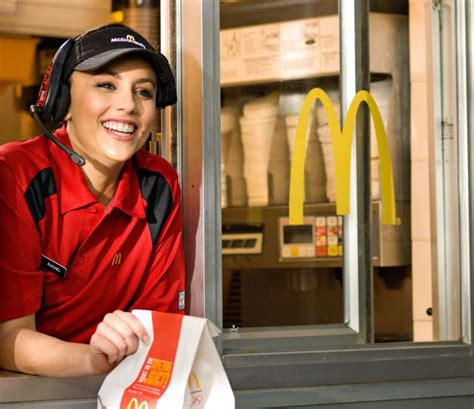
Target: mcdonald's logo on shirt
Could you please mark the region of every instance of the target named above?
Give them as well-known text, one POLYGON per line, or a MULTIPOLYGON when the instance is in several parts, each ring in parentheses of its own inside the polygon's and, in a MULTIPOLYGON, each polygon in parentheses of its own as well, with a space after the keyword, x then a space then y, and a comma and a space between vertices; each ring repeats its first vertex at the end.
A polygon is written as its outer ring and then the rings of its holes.
POLYGON ((115 254, 112 261, 111 266, 118 265, 122 264, 121 263, 121 253, 116 253, 118 254, 115 254))
POLYGON ((135 40, 134 36, 133 36, 129 34, 125 37, 129 40, 134 41, 135 41, 135 40))
POLYGON ((314 88, 307 94, 298 119, 294 149, 291 163, 289 209, 289 222, 294 225, 303 224, 304 178, 304 170, 306 155, 306 132, 309 122, 309 117, 312 106, 315 101, 319 100, 326 111, 334 155, 336 194, 336 206, 338 215, 348 215, 350 210, 350 173, 351 151, 354 127, 358 110, 362 102, 366 103, 373 118, 379 155, 380 167, 382 210, 382 220, 384 224, 397 224, 392 165, 386 134, 380 112, 375 101, 369 92, 363 90, 358 92, 353 99, 348 109, 343 126, 342 131, 334 107, 326 92, 320 88, 314 88))

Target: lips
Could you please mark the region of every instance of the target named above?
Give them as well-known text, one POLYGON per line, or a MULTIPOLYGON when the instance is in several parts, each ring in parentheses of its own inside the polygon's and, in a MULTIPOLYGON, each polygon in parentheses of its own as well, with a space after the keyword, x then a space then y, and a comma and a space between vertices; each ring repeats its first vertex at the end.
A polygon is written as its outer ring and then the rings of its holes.
POLYGON ((135 136, 138 128, 135 124, 128 122, 116 121, 112 120, 108 120, 101 123, 103 127, 104 127, 108 134, 117 139, 123 141, 128 141, 133 140, 135 136))

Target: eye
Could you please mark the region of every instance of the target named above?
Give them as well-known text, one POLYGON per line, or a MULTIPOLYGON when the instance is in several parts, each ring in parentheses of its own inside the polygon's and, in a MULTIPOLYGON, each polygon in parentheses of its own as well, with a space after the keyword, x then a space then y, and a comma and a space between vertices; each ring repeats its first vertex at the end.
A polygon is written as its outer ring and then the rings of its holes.
POLYGON ((139 88, 135 91, 137 95, 146 99, 152 99, 154 95, 154 93, 148 89, 144 88, 139 88))
POLYGON ((114 85, 110 82, 106 81, 103 81, 96 84, 97 89, 98 88, 101 88, 109 90, 113 90, 115 89, 114 85))

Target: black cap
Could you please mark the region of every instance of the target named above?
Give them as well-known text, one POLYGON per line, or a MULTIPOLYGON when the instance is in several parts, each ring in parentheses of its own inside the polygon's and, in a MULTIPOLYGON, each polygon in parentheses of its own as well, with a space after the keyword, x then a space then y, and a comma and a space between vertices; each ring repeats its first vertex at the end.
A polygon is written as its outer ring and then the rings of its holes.
POLYGON ((174 104, 176 101, 176 89, 175 80, 172 73, 171 68, 165 56, 155 50, 143 36, 125 25, 119 24, 110 24, 85 32, 74 39, 74 44, 66 63, 65 72, 66 78, 74 71, 94 71, 106 65, 112 61, 122 56, 135 54, 143 56, 148 59, 157 76, 158 82, 157 107, 162 107, 174 104))

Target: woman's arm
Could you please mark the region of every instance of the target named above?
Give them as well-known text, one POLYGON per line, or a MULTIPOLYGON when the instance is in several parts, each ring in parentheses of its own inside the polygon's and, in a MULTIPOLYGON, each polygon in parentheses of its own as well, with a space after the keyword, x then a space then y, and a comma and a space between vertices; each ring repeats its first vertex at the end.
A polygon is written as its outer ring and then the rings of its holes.
POLYGON ((116 311, 105 316, 92 337, 90 345, 68 342, 40 333, 36 330, 34 314, 0 323, 0 367, 8 370, 43 376, 58 377, 68 377, 94 375, 107 373, 127 356, 135 352, 138 346, 138 337, 145 342, 149 340, 146 330, 137 318, 131 314, 121 311, 116 311))

